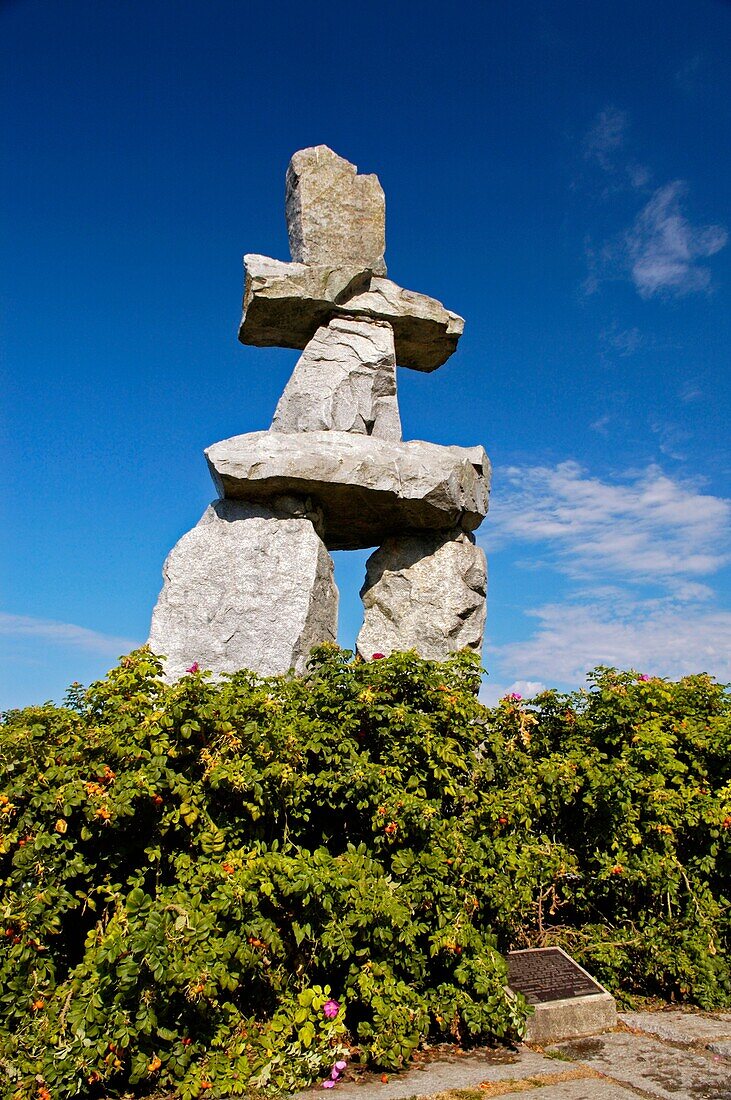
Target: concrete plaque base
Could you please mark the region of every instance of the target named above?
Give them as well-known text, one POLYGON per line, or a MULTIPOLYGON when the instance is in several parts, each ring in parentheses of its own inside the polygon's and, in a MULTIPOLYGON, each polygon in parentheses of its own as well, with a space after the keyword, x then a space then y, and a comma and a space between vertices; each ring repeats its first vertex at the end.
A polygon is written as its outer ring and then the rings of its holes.
POLYGON ((533 1007, 535 1012, 527 1020, 526 1041, 540 1044, 591 1035, 613 1029, 617 1024, 616 1004, 613 996, 559 947, 513 951, 508 954, 509 984, 513 992, 520 992, 533 1007))

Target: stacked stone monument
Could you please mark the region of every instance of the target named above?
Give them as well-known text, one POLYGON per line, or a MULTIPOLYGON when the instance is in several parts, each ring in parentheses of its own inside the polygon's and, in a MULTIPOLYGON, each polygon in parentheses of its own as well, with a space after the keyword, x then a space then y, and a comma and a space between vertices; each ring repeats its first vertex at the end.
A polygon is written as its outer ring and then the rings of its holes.
POLYGON ((403 289, 385 276, 385 196, 376 175, 364 175, 324 145, 296 152, 286 175, 286 215, 292 262, 245 255, 245 290, 239 338, 246 345, 298 348, 303 351, 276 407, 271 428, 214 443, 205 453, 218 496, 197 525, 179 541, 164 564, 164 586, 153 614, 149 643, 154 652, 167 655, 166 678, 176 680, 194 662, 217 673, 246 668, 265 674, 304 670, 312 646, 336 639, 338 597, 329 550, 379 547, 369 559, 362 595, 366 616, 356 644, 362 656, 408 649, 438 660, 463 647, 481 649, 486 607, 486 562, 472 535, 484 518, 488 505, 490 466, 482 447, 441 446, 421 441, 403 442, 397 397, 396 365, 430 373, 444 363, 455 349, 465 322, 434 299, 403 289))

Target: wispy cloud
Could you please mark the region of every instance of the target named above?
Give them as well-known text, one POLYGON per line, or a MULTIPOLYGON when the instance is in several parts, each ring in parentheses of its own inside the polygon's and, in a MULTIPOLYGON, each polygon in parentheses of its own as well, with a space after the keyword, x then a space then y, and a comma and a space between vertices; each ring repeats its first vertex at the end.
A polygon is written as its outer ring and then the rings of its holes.
POLYGON ((629 115, 624 111, 610 105, 599 111, 583 138, 582 145, 584 160, 601 170, 603 178, 599 191, 603 198, 626 189, 641 189, 646 187, 651 177, 650 168, 627 156, 625 149, 629 127, 629 115))
POLYGON ((583 139, 584 155, 586 159, 596 161, 605 172, 613 168, 615 154, 623 147, 628 123, 628 117, 626 113, 611 105, 599 112, 583 139))
POLYGON ((590 476, 579 464, 568 460, 555 466, 513 467, 502 471, 502 482, 496 484, 490 517, 483 539, 489 549, 510 543, 540 544, 540 558, 575 580, 600 575, 637 583, 675 584, 680 578, 697 578, 713 574, 731 559, 731 501, 701 491, 694 483, 669 476, 656 466, 609 481, 590 476))
POLYGON ((641 331, 635 326, 624 329, 614 323, 600 333, 600 341, 622 357, 627 357, 634 354, 645 345, 646 340, 641 331))
POLYGON ((70 645, 100 656, 116 656, 128 652, 141 643, 125 638, 112 636, 72 624, 0 612, 0 634, 17 638, 31 638, 57 645, 70 645))
POLYGON ((658 445, 662 454, 677 461, 683 461, 687 460, 686 446, 693 437, 691 432, 652 413, 649 419, 650 430, 658 437, 658 445))
POLYGON ((683 181, 676 180, 656 190, 624 238, 633 283, 642 297, 647 298, 663 293, 679 295, 706 290, 710 283, 710 271, 698 262, 715 254, 725 246, 728 236, 725 228, 719 225, 693 226, 681 210, 681 199, 688 189, 683 181))
POLYGON ((675 80, 679 88, 687 94, 691 94, 697 90, 699 76, 702 65, 702 59, 700 55, 696 54, 682 65, 675 75, 675 80))
POLYGON ((698 383, 689 378, 681 387, 679 395, 683 402, 687 403, 699 400, 703 397, 703 392, 698 383))
POLYGON ((502 684, 490 680, 482 686, 479 694, 481 702, 488 706, 495 706, 499 700, 509 694, 517 694, 526 700, 546 690, 548 685, 540 681, 516 680, 509 684, 502 684))
POLYGON ((481 540, 490 553, 505 548, 530 547, 531 562, 542 570, 561 574, 570 587, 565 602, 547 601, 525 611, 534 628, 528 638, 487 651, 487 663, 498 683, 487 689, 489 702, 517 682, 579 685, 588 671, 600 663, 634 668, 674 678, 691 672, 707 671, 722 679, 731 678, 731 612, 715 607, 715 593, 708 581, 731 560, 731 501, 703 491, 697 483, 670 476, 657 466, 604 479, 589 475, 578 463, 569 461, 552 466, 513 467, 504 471, 495 488, 494 505, 481 540))
POLYGON ((533 676, 549 683, 580 684, 591 669, 600 664, 636 669, 657 675, 675 678, 692 673, 707 671, 724 681, 731 679, 731 612, 704 607, 663 605, 651 600, 624 601, 618 600, 543 605, 527 613, 539 623, 530 640, 505 645, 493 657, 500 670, 509 676, 517 670, 525 677, 533 676))
POLYGON ((605 414, 589 424, 590 429, 604 436, 609 436, 609 426, 612 421, 612 416, 609 414, 605 414))
POLYGON ((709 290, 711 283, 710 269, 702 263, 725 246, 729 234, 722 225, 693 225, 681 206, 689 190, 684 180, 675 180, 658 187, 650 195, 649 186, 652 174, 648 166, 631 157, 626 150, 629 118, 626 112, 609 105, 598 113, 582 140, 583 158, 595 168, 594 178, 588 177, 582 181, 587 189, 605 200, 621 191, 643 193, 650 196, 629 227, 598 244, 589 236, 584 243, 588 274, 581 286, 585 295, 595 294, 605 280, 629 278, 642 298, 661 296, 680 296, 709 290))
POLYGON ((646 165, 637 163, 630 161, 625 166, 625 172, 632 188, 639 190, 647 186, 651 178, 651 171, 646 165))

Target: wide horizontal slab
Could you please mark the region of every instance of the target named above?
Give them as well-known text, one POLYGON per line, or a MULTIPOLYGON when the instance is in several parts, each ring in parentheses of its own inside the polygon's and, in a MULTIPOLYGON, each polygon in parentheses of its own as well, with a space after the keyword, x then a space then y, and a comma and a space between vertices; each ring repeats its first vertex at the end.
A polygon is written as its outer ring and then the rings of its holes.
POLYGON ((234 437, 212 445, 205 453, 219 495, 228 499, 265 500, 291 493, 312 497, 324 513, 324 539, 329 549, 353 549, 380 545, 386 538, 413 530, 477 529, 487 512, 490 483, 490 464, 483 447, 448 447, 420 441, 397 442, 344 432, 324 431, 290 434, 262 431, 234 437))
POLYGON ((437 369, 454 352, 464 328, 464 320, 433 298, 405 290, 392 281, 357 267, 333 267, 288 263, 252 254, 245 256, 245 288, 239 338, 242 343, 255 346, 276 346, 303 349, 319 327, 336 317, 368 317, 387 322, 393 327, 397 365, 427 372, 437 369))

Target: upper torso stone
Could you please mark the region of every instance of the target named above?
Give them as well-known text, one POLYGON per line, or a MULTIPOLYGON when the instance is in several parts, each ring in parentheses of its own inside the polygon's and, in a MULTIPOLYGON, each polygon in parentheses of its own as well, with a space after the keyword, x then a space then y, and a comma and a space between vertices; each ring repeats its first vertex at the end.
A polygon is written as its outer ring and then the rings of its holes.
POLYGON ((385 197, 377 175, 358 175, 356 167, 324 145, 299 150, 292 158, 287 171, 285 206, 290 248, 292 259, 309 265, 360 266, 380 275, 385 275, 385 197))
POLYGON ((387 439, 401 440, 401 427, 396 392, 396 377, 393 332, 389 323, 363 319, 336 318, 317 331, 300 358, 277 406, 270 430, 288 433, 327 430, 337 430, 387 439))

